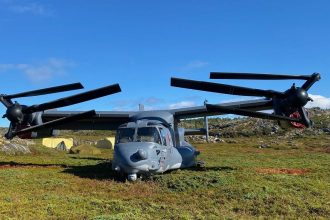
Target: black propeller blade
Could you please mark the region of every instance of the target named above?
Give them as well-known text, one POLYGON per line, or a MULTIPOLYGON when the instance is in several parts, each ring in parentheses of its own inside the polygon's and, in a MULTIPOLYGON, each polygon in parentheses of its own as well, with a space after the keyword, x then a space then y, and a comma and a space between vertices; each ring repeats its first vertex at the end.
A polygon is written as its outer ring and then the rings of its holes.
POLYGON ((72 122, 82 119, 89 118, 95 116, 96 114, 95 110, 90 110, 92 111, 89 111, 81 113, 66 117, 61 118, 51 121, 38 125, 37 125, 22 129, 18 131, 14 131, 12 132, 10 137, 6 137, 10 139, 17 135, 20 135, 26 133, 37 131, 37 130, 46 128, 53 127, 72 122))
MULTIPOLYGON (((171 86, 219 93, 248 96, 263 96, 272 100, 274 109, 276 113, 276 115, 234 108, 230 108, 216 105, 207 105, 208 112, 217 113, 226 113, 274 120, 295 122, 306 127, 310 127, 313 123, 308 117, 308 115, 304 107, 309 101, 312 101, 307 92, 310 87, 321 78, 319 73, 315 73, 311 75, 296 75, 266 74, 244 73, 218 72, 210 72, 210 79, 243 79, 252 80, 250 79, 259 80, 284 80, 288 79, 305 80, 307 81, 300 87, 296 87, 294 83, 292 87, 284 92, 269 90, 265 90, 229 85, 183 79, 175 78, 171 78, 171 86), (292 115, 294 117, 288 117, 292 115)), ((297 126, 294 122, 292 125, 297 126)))
POLYGON ((308 128, 312 126, 313 124, 313 122, 309 119, 308 114, 305 108, 304 107, 300 107, 299 109, 298 107, 298 112, 301 118, 301 123, 307 127, 308 128))
POLYGON ((84 88, 81 83, 72 83, 74 84, 70 84, 52 87, 47 88, 43 89, 36 90, 25 92, 9 95, 4 95, 3 98, 6 99, 10 99, 23 97, 36 96, 49 94, 54 93, 62 92, 80 89, 84 88))
POLYGON ((102 97, 112 94, 117 93, 121 91, 119 84, 115 84, 113 85, 112 85, 93 90, 82 93, 67 97, 41 104, 30 106, 24 109, 23 108, 23 113, 27 114, 30 113, 52 109, 58 108, 75 104, 83 102, 102 97))
POLYGON ((212 92, 228 94, 233 95, 254 96, 256 96, 274 97, 274 96, 283 98, 286 97, 285 93, 271 90, 267 90, 255 89, 243 87, 236 86, 223 84, 214 83, 199 81, 190 80, 177 78, 171 78, 171 86, 185 88, 198 90, 212 92))
POLYGON ((312 77, 306 81, 306 82, 300 87, 306 91, 308 91, 313 84, 321 79, 321 77, 319 73, 314 73, 310 76, 312 77))
POLYGON ((209 112, 219 112, 229 114, 235 114, 244 116, 260 118, 264 119, 277 120, 283 120, 293 122, 301 122, 301 120, 300 119, 283 116, 270 114, 261 112, 257 112, 253 111, 234 108, 225 107, 217 105, 208 104, 206 105, 208 113, 209 112))
POLYGON ((211 72, 210 75, 210 79, 238 79, 257 80, 281 80, 294 79, 305 80, 309 80, 313 77, 310 75, 291 75, 271 74, 267 74, 245 73, 222 72, 211 72))

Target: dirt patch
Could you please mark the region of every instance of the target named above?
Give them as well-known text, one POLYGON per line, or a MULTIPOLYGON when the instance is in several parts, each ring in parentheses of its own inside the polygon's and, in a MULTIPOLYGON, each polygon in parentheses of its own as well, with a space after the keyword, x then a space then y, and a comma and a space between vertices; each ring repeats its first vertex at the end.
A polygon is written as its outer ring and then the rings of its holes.
POLYGON ((258 169, 254 169, 259 173, 268 174, 281 174, 298 175, 302 175, 311 171, 308 170, 306 169, 288 169, 282 168, 284 169, 276 168, 256 168, 258 169))
POLYGON ((325 149, 325 153, 330 153, 330 147, 326 147, 325 149))
POLYGON ((307 147, 306 150, 312 152, 325 153, 329 154, 330 152, 330 146, 321 146, 323 145, 316 147, 307 147))

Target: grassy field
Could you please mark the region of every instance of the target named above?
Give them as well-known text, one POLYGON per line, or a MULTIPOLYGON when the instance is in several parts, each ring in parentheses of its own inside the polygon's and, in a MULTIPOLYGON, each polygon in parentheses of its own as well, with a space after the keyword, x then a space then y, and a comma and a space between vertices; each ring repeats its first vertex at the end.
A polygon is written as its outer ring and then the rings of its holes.
POLYGON ((0 155, 0 219, 215 219, 258 218, 319 218, 330 219, 330 135, 305 138, 296 138, 289 141, 281 137, 239 138, 233 143, 205 144, 198 144, 197 148, 202 152, 200 159, 206 161, 206 167, 187 170, 177 170, 133 183, 127 182, 117 178, 110 169, 112 154, 112 150, 103 150, 102 154, 97 156, 89 155, 71 155, 61 152, 36 146, 33 150, 33 155, 14 156, 0 155), (269 145, 271 148, 259 148, 260 144, 269 145))

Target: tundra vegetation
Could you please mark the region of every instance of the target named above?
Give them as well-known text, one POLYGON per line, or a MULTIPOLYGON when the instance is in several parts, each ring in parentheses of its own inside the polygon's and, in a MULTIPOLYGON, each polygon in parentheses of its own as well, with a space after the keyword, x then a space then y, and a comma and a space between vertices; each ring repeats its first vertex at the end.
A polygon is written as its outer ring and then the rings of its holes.
MULTIPOLYGON (((4 152, 0 154, 0 219, 210 219, 263 218, 311 218, 330 219, 330 122, 329 111, 317 110, 313 117, 316 123, 314 129, 286 131, 277 128, 274 123, 250 119, 210 119, 210 126, 213 133, 212 143, 204 143, 203 138, 197 139, 190 138, 201 152, 200 159, 205 161, 206 167, 183 170, 177 170, 143 179, 133 183, 123 180, 111 171, 112 150, 100 149, 99 154, 70 154, 66 152, 42 147, 41 140, 35 140, 35 144, 29 146, 30 152, 11 154, 4 152), (219 125, 225 127, 217 131, 219 125)), ((63 136, 74 136, 78 143, 84 145, 110 133, 104 132, 65 132, 63 136)), ((187 126, 195 126, 198 121, 185 121, 187 126)))

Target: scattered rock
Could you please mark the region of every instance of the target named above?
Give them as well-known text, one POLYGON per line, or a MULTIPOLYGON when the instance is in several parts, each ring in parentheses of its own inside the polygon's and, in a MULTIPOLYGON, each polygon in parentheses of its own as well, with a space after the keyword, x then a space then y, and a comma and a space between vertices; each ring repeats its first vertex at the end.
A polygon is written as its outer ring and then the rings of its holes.
POLYGON ((68 151, 68 149, 64 141, 61 142, 57 145, 55 149, 63 151, 68 151))
POLYGON ((79 146, 74 146, 70 149, 69 153, 74 154, 91 155, 97 155, 101 154, 101 150, 93 146, 89 145, 81 145, 79 146))
POLYGON ((30 154, 31 152, 29 145, 30 146, 35 144, 34 141, 25 139, 15 138, 11 140, 8 140, 3 137, 1 137, 0 140, 0 152, 11 155, 30 154))
POLYGON ((266 144, 263 144, 258 147, 263 149, 264 148, 271 148, 271 146, 266 144))
POLYGON ((6 154, 12 155, 23 154, 30 154, 31 152, 29 146, 25 145, 23 145, 15 143, 5 143, 0 149, 0 151, 5 153, 6 154))
POLYGON ((214 141, 214 142, 221 143, 226 142, 224 140, 219 138, 215 138, 214 141))
POLYGON ((323 128, 322 131, 326 133, 330 133, 330 128, 323 128))
POLYGON ((238 143, 238 141, 234 140, 227 140, 227 143, 238 143))

